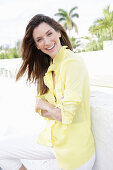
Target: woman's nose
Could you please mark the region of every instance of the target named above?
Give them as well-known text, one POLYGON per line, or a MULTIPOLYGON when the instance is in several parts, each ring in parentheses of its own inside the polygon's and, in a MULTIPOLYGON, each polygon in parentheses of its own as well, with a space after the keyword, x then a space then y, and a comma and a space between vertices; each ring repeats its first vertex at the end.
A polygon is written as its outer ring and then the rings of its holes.
POLYGON ((47 38, 45 38, 44 41, 45 45, 49 45, 50 44, 50 40, 47 38))

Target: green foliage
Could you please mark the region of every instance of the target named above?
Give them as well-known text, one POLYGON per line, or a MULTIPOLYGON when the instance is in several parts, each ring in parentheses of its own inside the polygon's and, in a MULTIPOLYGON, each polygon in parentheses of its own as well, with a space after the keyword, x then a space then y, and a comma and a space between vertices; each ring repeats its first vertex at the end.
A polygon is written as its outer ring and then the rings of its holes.
POLYGON ((89 30, 89 34, 90 32, 92 36, 90 37, 84 37, 84 39, 87 39, 89 41, 87 45, 81 50, 84 51, 93 51, 102 50, 103 48, 103 41, 106 40, 112 40, 113 38, 113 11, 110 12, 110 6, 107 6, 107 8, 103 10, 103 15, 104 15, 103 17, 96 20, 92 26, 90 26, 89 30))
POLYGON ((96 40, 92 39, 90 40, 89 40, 88 44, 85 46, 87 47, 85 47, 81 50, 82 52, 93 51, 103 50, 103 41, 99 40, 96 40))
POLYGON ((80 45, 80 40, 78 40, 78 39, 74 37, 70 37, 70 39, 73 49, 74 52, 77 52, 77 47, 81 46, 80 45))
POLYGON ((103 14, 104 14, 103 18, 97 19, 94 23, 89 29, 89 31, 92 35, 96 35, 98 38, 99 39, 108 40, 112 40, 113 38, 113 11, 110 12, 110 6, 107 6, 107 8, 103 10, 103 14))
POLYGON ((16 44, 16 46, 12 48, 6 47, 5 48, 1 46, 0 49, 0 59, 7 59, 16 58, 20 58, 20 56, 21 58, 19 49, 20 47, 20 43, 19 40, 16 44))

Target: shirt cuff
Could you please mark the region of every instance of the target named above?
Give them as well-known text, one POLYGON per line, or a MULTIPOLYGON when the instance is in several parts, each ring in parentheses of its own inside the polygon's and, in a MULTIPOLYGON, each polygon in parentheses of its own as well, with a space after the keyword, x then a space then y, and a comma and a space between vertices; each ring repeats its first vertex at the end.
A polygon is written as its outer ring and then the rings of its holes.
MULTIPOLYGON (((61 109, 62 119, 62 124, 66 124, 67 125, 72 123, 73 119, 73 118, 75 114, 72 114, 72 112, 66 110, 66 106, 65 106, 62 104, 56 104, 56 107, 60 109, 61 109)), ((73 111, 73 113, 74 113, 74 112, 73 111)))
MULTIPOLYGON (((36 113, 39 113, 41 116, 41 109, 37 109, 36 113)), ((44 98, 40 95, 38 95, 37 94, 36 99, 40 98, 44 98)))

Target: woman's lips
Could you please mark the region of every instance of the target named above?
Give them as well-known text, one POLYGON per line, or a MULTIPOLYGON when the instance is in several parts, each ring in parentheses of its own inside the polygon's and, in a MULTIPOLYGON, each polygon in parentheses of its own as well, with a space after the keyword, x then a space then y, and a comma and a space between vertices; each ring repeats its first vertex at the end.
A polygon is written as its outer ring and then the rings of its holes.
POLYGON ((55 44, 50 47, 45 49, 49 50, 52 50, 55 46, 55 44))

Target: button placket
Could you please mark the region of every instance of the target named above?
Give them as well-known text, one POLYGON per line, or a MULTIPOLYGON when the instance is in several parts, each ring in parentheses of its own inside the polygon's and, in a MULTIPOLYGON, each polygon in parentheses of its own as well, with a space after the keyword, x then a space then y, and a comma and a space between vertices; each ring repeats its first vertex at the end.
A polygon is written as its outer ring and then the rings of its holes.
POLYGON ((55 120, 51 126, 51 143, 54 145, 56 142, 56 137, 53 136, 53 132, 52 131, 54 126, 55 126, 56 123, 55 120))

